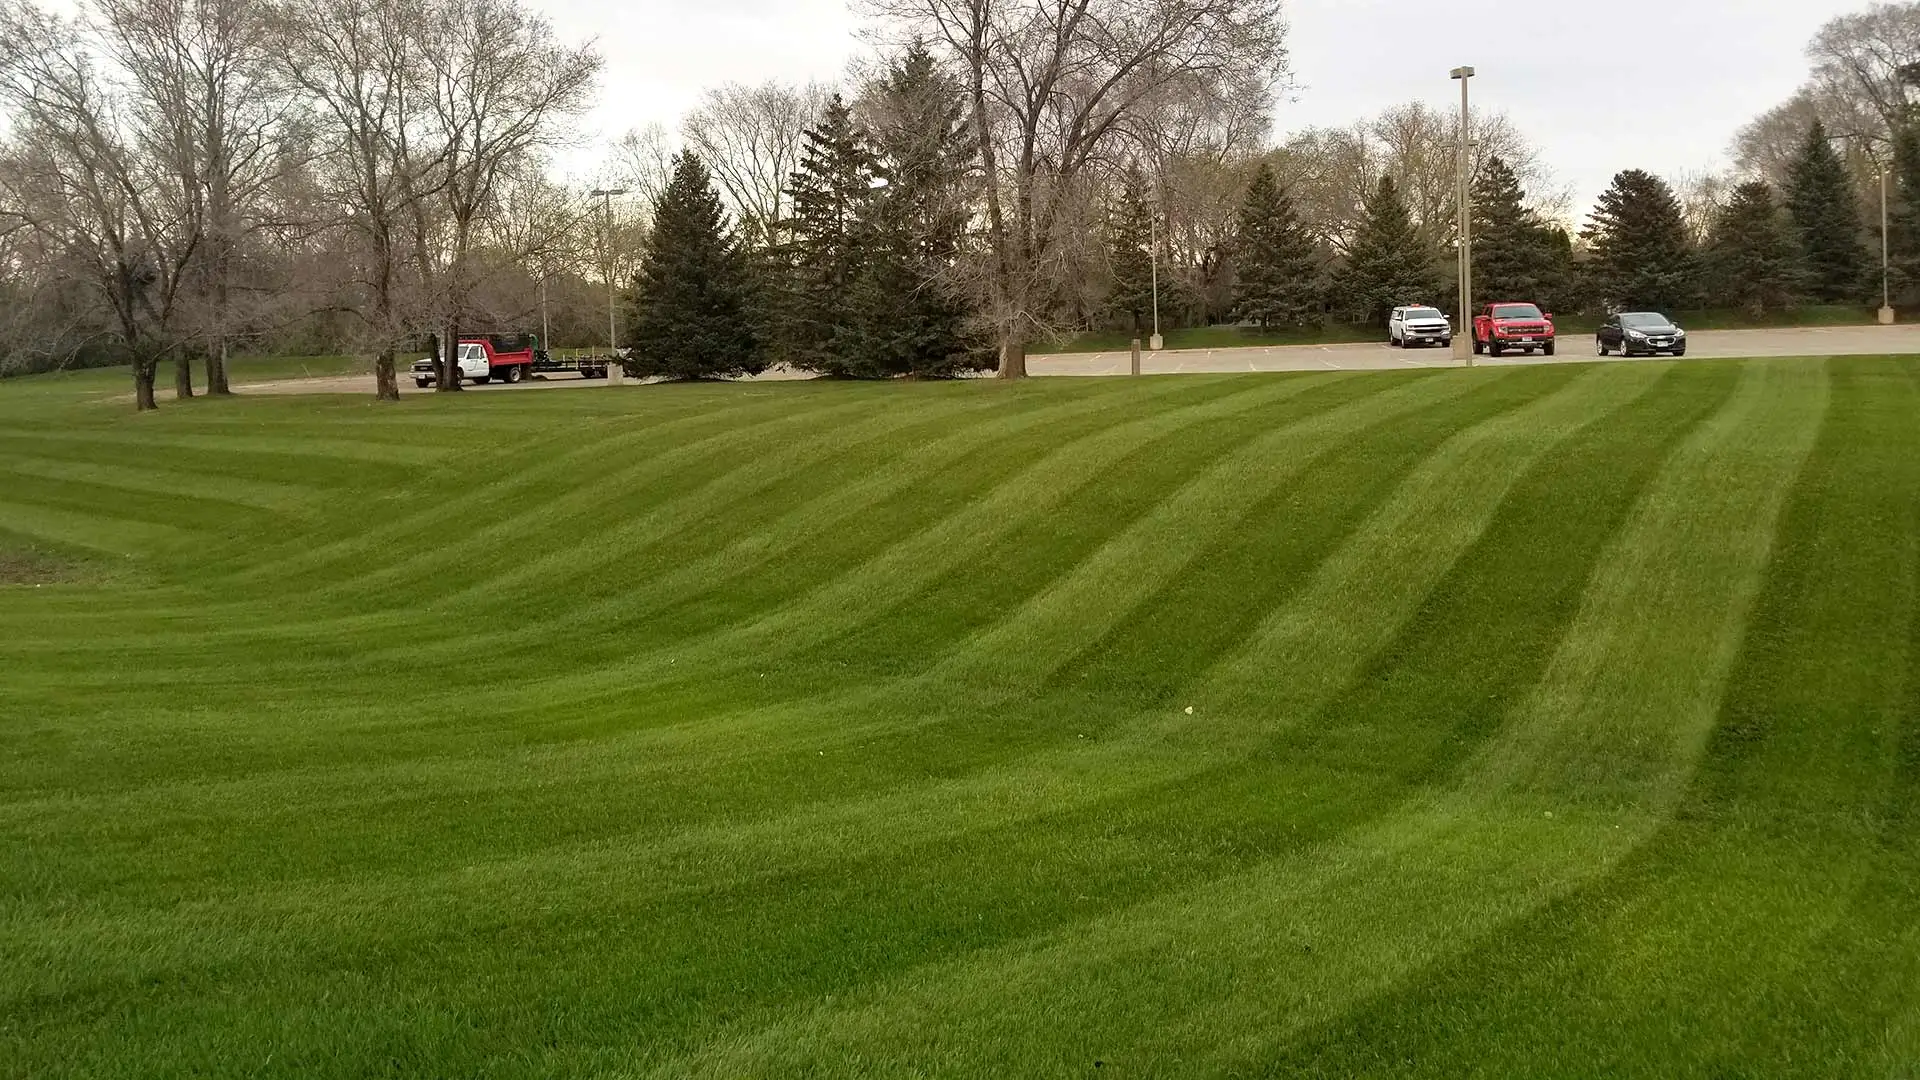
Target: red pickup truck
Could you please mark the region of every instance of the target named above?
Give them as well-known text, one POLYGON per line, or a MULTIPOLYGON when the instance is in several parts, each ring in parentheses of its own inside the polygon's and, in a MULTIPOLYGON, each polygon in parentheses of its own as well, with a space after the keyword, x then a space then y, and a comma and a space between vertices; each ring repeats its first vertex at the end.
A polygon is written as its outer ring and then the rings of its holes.
POLYGON ((1499 357, 1509 350, 1531 353, 1537 350, 1544 355, 1555 355, 1555 331, 1551 314, 1544 314, 1536 304, 1517 302, 1496 302, 1487 304, 1473 319, 1473 346, 1475 354, 1486 353, 1499 357))

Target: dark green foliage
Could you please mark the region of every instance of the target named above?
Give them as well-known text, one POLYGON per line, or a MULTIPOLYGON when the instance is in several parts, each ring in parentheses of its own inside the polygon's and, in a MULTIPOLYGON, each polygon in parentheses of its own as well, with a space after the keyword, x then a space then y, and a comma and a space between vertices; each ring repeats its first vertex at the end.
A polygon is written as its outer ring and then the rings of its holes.
POLYGON ((1125 174, 1117 199, 1108 216, 1109 265, 1111 286, 1106 303, 1107 310, 1123 320, 1137 336, 1141 334, 1153 309, 1153 210, 1149 202, 1145 177, 1136 165, 1125 174))
POLYGON ((1617 173, 1611 186, 1603 193, 1584 234, 1591 251, 1590 272, 1600 299, 1623 308, 1670 310, 1688 307, 1698 295, 1699 270, 1679 201, 1665 181, 1643 170, 1631 169, 1617 173))
POLYGON ((1716 303, 1736 306, 1756 315, 1786 307, 1794 300, 1796 288, 1796 257, 1788 223, 1766 182, 1757 180, 1737 185, 1717 215, 1706 254, 1705 267, 1708 290, 1716 303))
POLYGON ((1816 301, 1825 303, 1860 300, 1867 255, 1861 240, 1861 222, 1857 200, 1844 164, 1832 147, 1822 124, 1815 120, 1800 153, 1790 167, 1785 202, 1797 235, 1808 294, 1816 301))
POLYGON ((1524 204, 1525 194, 1516 176, 1502 159, 1493 156, 1486 163, 1473 185, 1473 275, 1476 297, 1492 300, 1534 301, 1550 308, 1563 300, 1570 265, 1571 243, 1564 231, 1549 226, 1524 204))
POLYGON ((1364 205, 1364 215, 1348 255, 1347 264, 1338 279, 1342 301, 1356 318, 1369 324, 1383 322, 1392 307, 1405 304, 1430 304, 1439 299, 1440 285, 1433 251, 1415 229, 1410 212, 1391 176, 1383 176, 1364 205))
POLYGON ((1894 156, 1889 176, 1881 181, 1888 185, 1888 210, 1887 237, 1890 284, 1899 306, 1910 308, 1920 302, 1920 131, 1911 118, 1896 127, 1893 146, 1894 156))
POLYGON ((753 290, 748 258, 728 224, 706 167, 698 155, 689 150, 676 157, 672 178, 659 197, 636 285, 627 369, 636 375, 694 379, 756 374, 766 367, 747 311, 753 290))
POLYGON ((1320 321, 1322 287, 1319 254, 1313 237, 1300 221, 1289 193, 1277 182, 1270 166, 1262 164, 1247 192, 1240 212, 1234 258, 1237 277, 1234 317, 1266 327, 1304 326, 1320 321))
POLYGON ((929 51, 917 41, 891 69, 871 100, 873 172, 886 185, 866 191, 852 244, 860 259, 847 301, 853 330, 839 348, 845 369, 852 374, 945 377, 993 367, 996 357, 961 276, 963 245, 972 207, 974 145, 964 125, 963 95, 939 70, 929 51))
POLYGON ((789 188, 792 204, 791 276, 781 318, 783 359, 796 366, 829 374, 868 377, 882 373, 861 362, 851 339, 856 332, 848 297, 867 255, 860 250, 859 219, 872 194, 874 166, 864 135, 855 127, 850 110, 838 95, 831 97, 817 125, 808 131, 799 170, 791 177, 789 188))

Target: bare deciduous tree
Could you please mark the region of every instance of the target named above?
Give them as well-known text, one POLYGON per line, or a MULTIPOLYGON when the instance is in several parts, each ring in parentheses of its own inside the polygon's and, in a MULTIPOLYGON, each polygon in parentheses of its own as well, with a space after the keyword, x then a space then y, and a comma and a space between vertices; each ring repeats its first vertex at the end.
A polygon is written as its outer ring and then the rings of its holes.
MULTIPOLYGON (((101 70, 137 48, 117 26, 63 20, 23 2, 0 5, 0 98, 13 108, 13 128, 6 179, 7 217, 34 231, 56 253, 65 276, 89 283, 109 313, 102 330, 115 338, 132 363, 137 409, 155 409, 154 378, 162 358, 180 355, 185 342, 181 327, 190 271, 206 237, 206 205, 187 122, 171 93, 156 93, 134 72, 118 84, 101 70)), ((191 394, 190 374, 181 373, 181 390, 191 394)))
POLYGON ((362 319, 374 346, 377 397, 398 400, 395 353, 419 316, 420 296, 411 261, 416 248, 412 231, 420 221, 418 202, 436 195, 441 163, 433 138, 434 114, 425 70, 414 54, 415 32, 429 16, 425 0, 292 0, 282 6, 285 76, 302 91, 319 144, 318 173, 332 222, 352 233, 352 271, 344 303, 362 319))
POLYGON ((458 390, 456 353, 461 321, 468 315, 474 283, 469 265, 476 222, 490 209, 503 181, 539 168, 562 134, 560 125, 586 109, 602 61, 592 46, 570 47, 559 43, 549 22, 514 0, 441 0, 433 6, 434 17, 422 26, 416 62, 428 61, 434 74, 427 91, 437 123, 435 133, 440 217, 436 220, 424 199, 416 199, 416 257, 424 280, 436 288, 444 312, 443 369, 436 388, 458 390))
POLYGON ((1890 159, 1893 132, 1914 92, 1903 70, 1920 61, 1920 1, 1899 3, 1880 3, 1860 12, 1837 17, 1825 23, 1806 47, 1810 67, 1808 80, 1791 98, 1756 118, 1738 132, 1732 151, 1742 173, 1781 186, 1789 163, 1816 118, 1834 138, 1843 140, 1872 164, 1867 172, 1890 159))
MULTIPOLYGON (((1362 216, 1362 205, 1383 174, 1394 176, 1423 239, 1437 248, 1455 243, 1457 232, 1458 111, 1439 111, 1420 103, 1407 103, 1345 129, 1309 129, 1289 139, 1276 156, 1275 167, 1336 249, 1344 250, 1362 216)), ((1570 216, 1570 195, 1555 183, 1537 149, 1502 112, 1488 111, 1475 115, 1472 134, 1474 175, 1490 157, 1500 157, 1527 188, 1534 209, 1550 221, 1570 216)))
MULTIPOLYGON (((271 68, 272 44, 267 6, 260 0, 92 0, 105 42, 136 88, 134 110, 147 134, 146 154, 172 163, 179 198, 188 202, 204 229, 190 279, 190 313, 196 348, 205 354, 208 392, 227 393, 225 354, 237 324, 235 272, 244 239, 266 224, 258 214, 260 200, 289 159, 282 152, 280 122, 286 106, 271 68)), ((192 386, 183 350, 177 383, 180 396, 191 396, 192 386)))
POLYGON ((708 91, 701 102, 682 122, 684 142, 699 153, 743 227, 750 230, 758 244, 777 245, 786 216, 785 191, 792 173, 797 170, 807 130, 814 124, 830 91, 820 84, 793 86, 770 81, 754 87, 732 82, 708 91))
POLYGON ((867 0, 866 8, 906 34, 922 36, 944 54, 965 87, 987 180, 984 213, 990 253, 985 279, 1000 343, 1002 377, 1024 377, 1027 345, 1041 328, 1051 268, 1058 255, 1061 209, 1080 181, 1120 144, 1137 135, 1128 128, 1177 88, 1268 86, 1285 72, 1284 27, 1277 0, 867 0))

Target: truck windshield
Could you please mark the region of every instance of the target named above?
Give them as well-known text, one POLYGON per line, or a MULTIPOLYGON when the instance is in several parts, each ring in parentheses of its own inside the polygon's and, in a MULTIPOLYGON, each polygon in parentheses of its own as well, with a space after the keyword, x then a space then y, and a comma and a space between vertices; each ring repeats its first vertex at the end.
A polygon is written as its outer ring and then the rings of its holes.
POLYGON ((1505 304, 1492 306, 1492 317, 1502 319, 1541 319, 1542 315, 1538 307, 1531 304, 1505 304))
POLYGON ((1445 318, 1439 310, 1428 307, 1407 308, 1404 314, 1405 319, 1415 319, 1436 320, 1445 318))

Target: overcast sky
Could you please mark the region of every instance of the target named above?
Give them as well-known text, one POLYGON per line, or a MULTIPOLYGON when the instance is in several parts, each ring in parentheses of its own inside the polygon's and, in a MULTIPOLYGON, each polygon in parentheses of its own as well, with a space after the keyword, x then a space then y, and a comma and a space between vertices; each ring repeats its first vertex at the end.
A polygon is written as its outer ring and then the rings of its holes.
MULTIPOLYGON (((1398 102, 1419 99, 1443 107, 1458 95, 1446 72, 1459 64, 1475 65, 1474 106, 1504 110, 1541 148, 1560 182, 1572 188, 1580 217, 1617 169, 1637 166, 1666 175, 1723 165, 1728 144, 1739 125, 1790 95, 1806 75, 1803 45, 1827 18, 1869 6, 1865 0, 1456 0, 1291 0, 1287 7, 1297 93, 1276 110, 1276 137, 1306 126, 1342 125, 1398 102)), ((704 87, 727 81, 834 79, 863 47, 845 0, 532 0, 544 7, 567 38, 598 37, 607 62, 602 104, 589 121, 590 133, 605 138, 654 120, 673 128, 704 87)), ((600 158, 585 147, 566 162, 577 172, 600 158)))

